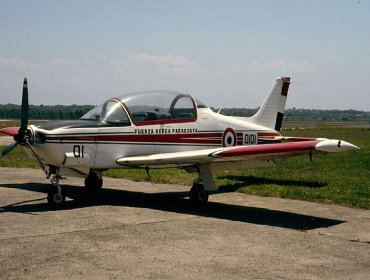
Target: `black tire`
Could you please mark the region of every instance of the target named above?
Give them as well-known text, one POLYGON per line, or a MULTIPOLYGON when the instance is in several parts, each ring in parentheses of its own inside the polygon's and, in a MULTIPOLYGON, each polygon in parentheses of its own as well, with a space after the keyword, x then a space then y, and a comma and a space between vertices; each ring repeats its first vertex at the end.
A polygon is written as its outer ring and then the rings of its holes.
POLYGON ((51 190, 48 194, 47 199, 48 203, 51 208, 59 208, 63 206, 65 202, 65 198, 66 198, 64 193, 63 192, 59 195, 57 190, 51 190))
POLYGON ((209 196, 209 195, 208 191, 205 191, 203 184, 197 183, 192 186, 192 187, 189 194, 189 197, 192 204, 197 207, 203 207, 207 204, 209 196))
POLYGON ((86 188, 91 191, 97 191, 101 189, 103 185, 103 179, 98 177, 96 174, 92 173, 87 176, 84 183, 86 188))

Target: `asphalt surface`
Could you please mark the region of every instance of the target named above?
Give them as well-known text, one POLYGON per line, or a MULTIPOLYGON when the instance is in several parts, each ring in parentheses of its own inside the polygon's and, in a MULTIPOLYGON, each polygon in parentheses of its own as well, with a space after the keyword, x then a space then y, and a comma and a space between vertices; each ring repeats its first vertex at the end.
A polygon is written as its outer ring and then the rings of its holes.
POLYGON ((71 177, 62 182, 68 197, 65 210, 52 210, 47 207, 46 194, 51 187, 40 170, 5 168, 0 168, 0 279, 370 279, 370 218, 369 211, 329 205, 274 198, 264 198, 235 193, 223 193, 210 196, 210 201, 206 209, 192 209, 187 198, 188 187, 172 185, 161 185, 106 178, 102 192, 95 195, 89 194, 82 186, 83 180, 71 177))
POLYGON ((13 141, 14 143, 14 141, 13 137, 7 136, 0 136, 0 147, 3 146, 7 146, 11 144, 13 141))

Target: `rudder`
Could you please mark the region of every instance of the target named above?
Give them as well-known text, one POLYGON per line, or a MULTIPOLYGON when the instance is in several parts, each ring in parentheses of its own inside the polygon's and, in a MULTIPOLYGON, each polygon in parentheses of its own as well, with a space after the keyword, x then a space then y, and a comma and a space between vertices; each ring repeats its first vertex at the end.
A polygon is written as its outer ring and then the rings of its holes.
POLYGON ((272 88, 264 101, 262 105, 256 114, 250 118, 250 121, 263 126, 280 131, 284 115, 286 101, 289 87, 290 83, 290 77, 280 77, 276 79, 276 80, 272 88))

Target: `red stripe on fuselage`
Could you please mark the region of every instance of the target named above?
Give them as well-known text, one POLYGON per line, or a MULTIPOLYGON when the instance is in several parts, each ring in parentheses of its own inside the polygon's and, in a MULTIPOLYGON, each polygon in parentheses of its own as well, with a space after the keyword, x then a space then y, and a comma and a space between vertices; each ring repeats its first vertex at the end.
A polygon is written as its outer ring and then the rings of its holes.
MULTIPOLYGON (((105 134, 97 135, 99 134, 91 135, 65 135, 67 136, 59 135, 47 135, 47 141, 56 141, 60 142, 67 141, 75 141, 98 142, 129 142, 146 143, 150 142, 155 143, 162 143, 207 144, 222 145, 222 132, 204 132, 206 133, 172 134, 152 134, 148 133, 138 134, 105 134)), ((281 136, 281 134, 274 132, 259 132, 258 135, 259 138, 272 138, 276 136, 281 136)), ((237 145, 244 145, 243 132, 236 133, 237 137, 237 145)))
POLYGON ((281 136, 281 134, 277 132, 258 132, 258 137, 270 137, 281 136))
POLYGON ((207 136, 200 134, 163 134, 165 135, 157 134, 150 134, 148 135, 103 135, 98 137, 99 141, 106 142, 116 141, 119 142, 142 142, 165 143, 190 143, 195 144, 193 143, 206 144, 221 144, 221 138, 218 140, 213 137, 222 137, 219 135, 211 135, 207 136))

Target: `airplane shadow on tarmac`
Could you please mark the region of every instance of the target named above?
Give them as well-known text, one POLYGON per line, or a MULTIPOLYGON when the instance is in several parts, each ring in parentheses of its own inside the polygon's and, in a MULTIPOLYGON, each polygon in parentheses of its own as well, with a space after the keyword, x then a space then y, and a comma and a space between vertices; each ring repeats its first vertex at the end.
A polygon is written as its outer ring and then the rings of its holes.
POLYGON ((243 176, 227 175, 225 176, 218 176, 218 179, 226 179, 231 181, 234 183, 231 185, 224 185, 219 187, 218 189, 225 192, 235 191, 241 187, 247 187, 251 185, 274 184, 283 186, 288 187, 292 187, 301 186, 307 188, 319 188, 327 186, 327 183, 323 182, 313 181, 291 180, 273 179, 264 178, 252 176, 243 176))
MULTIPOLYGON (((63 190, 68 197, 73 200, 67 200, 62 209, 55 210, 51 210, 48 206, 46 199, 36 199, 32 201, 25 201, 9 205, 0 206, 0 214, 6 212, 13 212, 29 214, 34 214, 38 212, 55 211, 59 211, 104 205, 143 208, 207 217, 249 223, 299 230, 309 230, 319 228, 325 228, 346 222, 344 221, 324 218, 288 212, 256 207, 234 205, 216 202, 212 202, 212 195, 206 207, 196 209, 192 206, 187 198, 189 192, 173 192, 147 193, 105 188, 94 194, 88 192, 85 188, 68 185, 63 185, 63 190)), ((43 193, 47 193, 50 189, 50 184, 38 184, 28 183, 26 184, 1 184, 0 188, 14 188, 43 193)))

